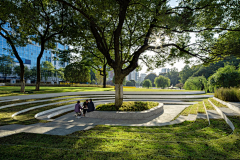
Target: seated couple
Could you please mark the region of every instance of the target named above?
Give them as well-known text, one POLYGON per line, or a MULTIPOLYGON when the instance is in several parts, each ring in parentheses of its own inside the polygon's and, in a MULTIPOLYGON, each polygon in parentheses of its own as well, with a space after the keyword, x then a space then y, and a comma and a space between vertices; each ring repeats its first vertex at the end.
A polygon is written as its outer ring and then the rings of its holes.
POLYGON ((77 105, 76 103, 75 108, 76 115, 75 116, 79 117, 77 118, 82 118, 80 117, 82 114, 82 109, 83 111, 83 117, 85 117, 86 113, 86 112, 90 112, 95 110, 94 103, 93 104, 92 100, 91 98, 89 103, 87 99, 83 104, 83 106, 80 105, 80 101, 77 101, 77 105))

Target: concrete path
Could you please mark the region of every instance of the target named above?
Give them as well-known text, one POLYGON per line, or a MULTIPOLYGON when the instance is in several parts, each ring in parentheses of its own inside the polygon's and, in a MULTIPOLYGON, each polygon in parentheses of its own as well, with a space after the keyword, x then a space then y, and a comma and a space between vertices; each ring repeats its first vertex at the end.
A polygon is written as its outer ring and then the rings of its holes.
POLYGON ((240 116, 240 114, 229 108, 220 108, 219 106, 219 108, 225 115, 230 116, 240 116))
POLYGON ((47 123, 40 123, 29 125, 21 125, 17 124, 2 126, 0 126, 0 137, 22 132, 35 133, 45 134, 58 135, 66 135, 80 130, 89 129, 94 126, 97 125, 103 124, 104 125, 110 125, 133 126, 160 126, 174 124, 183 122, 186 119, 179 119, 171 122, 180 112, 188 106, 189 105, 177 105, 179 106, 171 105, 165 105, 164 108, 164 112, 158 115, 153 116, 148 118, 149 119, 131 120, 124 120, 106 119, 86 118, 88 117, 81 118, 79 119, 74 116, 74 112, 65 115, 58 118, 51 122, 47 123))

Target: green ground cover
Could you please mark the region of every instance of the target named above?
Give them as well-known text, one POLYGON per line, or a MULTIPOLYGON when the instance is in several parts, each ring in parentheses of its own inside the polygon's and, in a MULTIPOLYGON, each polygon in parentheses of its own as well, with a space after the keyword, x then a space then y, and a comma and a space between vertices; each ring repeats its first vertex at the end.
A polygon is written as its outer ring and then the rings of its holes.
POLYGON ((208 99, 216 106, 218 107, 229 108, 225 105, 224 105, 221 103, 212 98, 208 99))
POLYGON ((207 110, 215 110, 215 109, 209 102, 207 98, 205 101, 204 99, 204 103, 205 105, 207 110))
MULTIPOLYGON (((40 87, 40 91, 35 91, 35 86, 26 86, 25 88, 26 94, 39 94, 52 93, 71 92, 75 92, 94 91, 114 91, 114 87, 112 88, 91 87, 58 87, 42 86, 40 87)), ((10 96, 23 95, 25 94, 20 93, 20 86, 0 86, 0 96, 10 96)), ((190 92, 194 90, 182 90, 164 89, 154 89, 140 88, 136 88, 132 87, 130 88, 123 88, 123 91, 127 91, 146 92, 190 92)))
POLYGON ((22 133, 6 137, 0 138, 0 159, 165 159, 169 158, 180 159, 202 159, 206 158, 215 159, 240 159, 240 138, 239 133, 240 123, 239 125, 240 117, 230 117, 236 128, 236 131, 231 134, 231 130, 224 120, 211 120, 211 125, 207 126, 207 121, 199 119, 194 122, 185 122, 181 124, 161 127, 134 127, 112 126, 97 126, 90 130, 76 132, 67 136, 58 136, 26 133, 22 133))
MULTIPOLYGON (((159 103, 158 102, 154 102, 148 101, 150 102, 134 101, 130 101, 126 102, 123 102, 122 106, 120 107, 118 111, 142 111, 150 109, 159 105, 159 103)), ((96 105, 96 110, 103 111, 116 111, 115 103, 110 103, 106 104, 101 104, 97 106, 96 105)))
POLYGON ((205 109, 204 108, 202 100, 201 102, 197 103, 198 104, 191 105, 183 110, 179 115, 188 116, 186 115, 190 114, 205 113, 205 109))
POLYGON ((35 119, 34 116, 36 114, 39 112, 49 109, 56 108, 54 107, 59 107, 65 105, 72 104, 76 103, 77 100, 82 100, 79 98, 73 98, 69 97, 69 99, 57 100, 59 99, 51 99, 48 101, 44 102, 40 102, 29 104, 22 105, 10 107, 2 109, 0 109, 0 126, 4 125, 13 124, 31 124, 41 122, 46 122, 46 121, 35 119), (69 100, 76 100, 76 101, 51 105, 44 107, 32 110, 22 114, 16 116, 12 118, 11 116, 15 113, 24 109, 25 109, 36 106, 52 103, 57 102, 62 102, 67 101, 69 100))

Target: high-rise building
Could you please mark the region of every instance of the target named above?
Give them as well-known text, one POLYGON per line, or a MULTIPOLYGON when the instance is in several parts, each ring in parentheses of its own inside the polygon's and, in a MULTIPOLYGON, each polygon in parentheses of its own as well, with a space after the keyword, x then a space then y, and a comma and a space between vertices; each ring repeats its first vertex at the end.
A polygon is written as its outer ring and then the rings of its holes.
POLYGON ((142 73, 140 75, 140 82, 144 81, 144 79, 147 75, 148 74, 142 73))
POLYGON ((166 73, 170 72, 170 69, 168 68, 162 68, 160 73, 158 74, 162 73, 166 73))
POLYGON ((137 81, 139 80, 139 72, 138 72, 135 70, 133 70, 133 71, 129 73, 130 74, 126 76, 126 81, 134 80, 137 81))
MULTIPOLYGON (((27 46, 23 47, 17 47, 17 52, 18 50, 19 55, 23 61, 24 65, 30 68, 32 68, 36 66, 37 60, 37 56, 39 55, 41 47, 36 43, 34 42, 31 43, 33 44, 28 44, 27 46)), ((67 62, 62 65, 58 62, 59 61, 54 60, 55 55, 51 52, 54 50, 49 49, 47 50, 45 50, 43 55, 41 59, 41 63, 45 61, 47 61, 51 62, 56 69, 58 69, 62 67, 64 67, 68 64, 67 62)), ((19 65, 19 63, 15 56, 13 56, 6 50, 11 50, 11 48, 7 43, 6 39, 4 39, 1 35, 0 37, 0 56, 3 55, 7 55, 11 56, 16 64, 17 65, 19 65)), ((16 80, 12 82, 19 82, 20 78, 15 76, 16 75, 9 75, 7 78, 7 82, 11 82, 12 78, 16 80)), ((68 46, 64 45, 62 45, 58 43, 56 49, 62 49, 60 50, 68 49, 68 46)), ((8 25, 3 25, 4 29, 8 30, 12 30, 11 29, 8 25)), ((0 72, 0 81, 3 80, 3 76, 0 72)), ((50 76, 48 81, 50 81, 53 79, 50 76)))

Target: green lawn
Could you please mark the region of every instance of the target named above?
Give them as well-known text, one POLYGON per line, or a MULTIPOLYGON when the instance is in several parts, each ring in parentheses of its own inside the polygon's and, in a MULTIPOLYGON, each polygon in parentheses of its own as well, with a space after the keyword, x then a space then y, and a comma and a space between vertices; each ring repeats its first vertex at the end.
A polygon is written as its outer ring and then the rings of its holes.
POLYGON ((97 126, 94 128, 87 131, 79 131, 66 136, 58 136, 26 133, 22 133, 6 137, 0 138, 0 159, 84 159, 165 159, 169 158, 180 159, 240 159, 240 138, 239 133, 240 123, 239 125, 240 117, 230 117, 231 121, 235 124, 236 130, 233 134, 229 126, 225 122, 224 120, 211 120, 211 125, 208 126, 207 120, 198 119, 194 122, 185 122, 181 124, 161 127, 134 127, 112 126, 97 126))
MULTIPOLYGON (((114 91, 114 88, 110 88, 92 87, 52 87, 44 86, 40 87, 40 91, 35 91, 35 86, 26 86, 25 91, 27 92, 26 94, 40 94, 51 93, 70 92, 75 92, 94 91, 114 91)), ((190 92, 194 90, 182 90, 164 89, 154 89, 140 88, 128 87, 130 88, 125 88, 122 90, 126 91, 145 92, 190 92)), ((20 95, 24 95, 24 94, 20 93, 20 86, 0 86, 0 96, 9 96, 20 95)))

